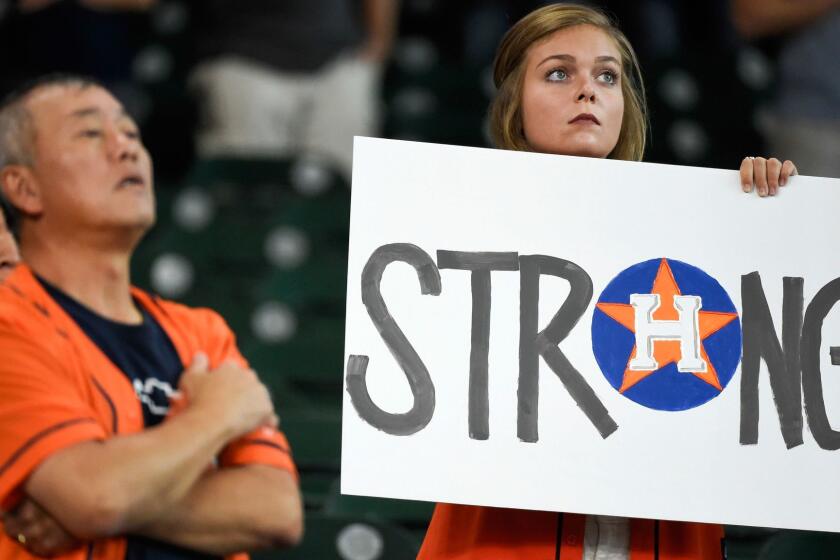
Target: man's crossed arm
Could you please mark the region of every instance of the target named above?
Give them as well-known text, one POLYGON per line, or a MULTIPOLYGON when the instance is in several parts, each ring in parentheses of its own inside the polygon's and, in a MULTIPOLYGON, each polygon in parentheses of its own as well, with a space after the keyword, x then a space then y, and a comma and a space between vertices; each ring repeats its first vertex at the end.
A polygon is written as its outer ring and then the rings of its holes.
POLYGON ((181 388, 189 403, 185 409, 159 426, 137 434, 75 445, 50 457, 37 468, 25 484, 26 499, 14 514, 4 517, 5 530, 14 538, 22 534, 30 551, 42 555, 45 548, 53 554, 82 541, 127 534, 139 534, 206 553, 227 554, 250 549, 294 545, 302 536, 302 510, 296 481, 290 472, 263 465, 249 465, 208 471, 208 467, 227 443, 261 426, 277 424, 268 392, 253 373, 230 363, 208 372, 205 357, 200 357, 182 376, 181 388))

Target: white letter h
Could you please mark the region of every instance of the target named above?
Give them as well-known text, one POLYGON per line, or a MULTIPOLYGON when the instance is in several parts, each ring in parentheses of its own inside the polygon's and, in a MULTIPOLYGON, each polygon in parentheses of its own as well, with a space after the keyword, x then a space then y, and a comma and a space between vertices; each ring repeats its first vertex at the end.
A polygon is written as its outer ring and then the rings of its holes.
POLYGON ((707 368, 706 362, 700 355, 699 311, 702 307, 702 299, 698 296, 674 295, 674 306, 679 315, 679 321, 653 320, 653 314, 660 306, 660 294, 631 294, 630 303, 635 309, 635 327, 636 355, 629 363, 629 369, 635 371, 652 371, 658 369, 659 365, 653 356, 654 343, 658 340, 679 340, 681 356, 677 364, 678 372, 705 372, 707 368))

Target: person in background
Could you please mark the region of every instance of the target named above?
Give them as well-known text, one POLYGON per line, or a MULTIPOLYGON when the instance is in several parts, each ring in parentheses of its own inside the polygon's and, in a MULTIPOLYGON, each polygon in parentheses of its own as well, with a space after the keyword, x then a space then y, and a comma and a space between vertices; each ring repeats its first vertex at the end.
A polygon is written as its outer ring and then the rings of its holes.
POLYGON ((20 261, 20 257, 16 241, 13 236, 14 224, 12 224, 5 204, 0 204, 0 283, 2 283, 20 261))
POLYGON ((52 72, 74 73, 94 77, 111 88, 126 88, 132 79, 131 70, 137 50, 132 26, 137 17, 155 7, 158 0, 12 0, 7 11, 8 22, 5 26, 2 45, 7 49, 6 57, 0 57, 5 71, 0 80, 4 93, 12 89, 15 84, 52 72))
POLYGON ((117 100, 98 83, 78 76, 47 76, 17 91, 0 106, 0 187, 14 215, 22 259, 0 287, 0 505, 3 529, 0 535, 0 557, 12 559, 54 556, 69 560, 182 560, 200 558, 248 558, 240 551, 293 545, 301 538, 303 521, 296 471, 285 436, 276 430, 277 420, 269 394, 236 348, 234 337, 220 316, 208 309, 192 309, 159 298, 131 286, 128 266, 135 246, 156 220, 151 160, 134 123, 117 100))
POLYGON ((282 2, 259 0, 213 0, 196 5, 200 40, 199 51, 201 59, 191 78, 202 108, 197 141, 198 156, 206 158, 220 156, 259 157, 287 157, 305 154, 323 159, 349 177, 352 160, 352 139, 354 135, 371 135, 376 132, 379 118, 378 86, 382 66, 390 52, 395 34, 398 0, 289 0, 282 2))
MULTIPOLYGON (((106 10, 144 11, 156 5, 158 0, 78 0, 78 4, 91 9, 106 10)), ((17 0, 17 5, 22 12, 34 12, 54 4, 62 0, 17 0)))
POLYGON ((803 172, 810 175, 840 178, 840 158, 837 153, 840 142, 840 0, 805 0, 794 2, 783 0, 732 0, 731 7, 734 24, 741 35, 750 40, 773 38, 781 39, 775 87, 775 98, 765 117, 762 128, 771 152, 788 154, 797 161, 803 172))
MULTIPOLYGON (((647 125, 645 94, 637 59, 626 37, 602 12, 582 5, 554 4, 538 9, 517 22, 503 38, 495 60, 494 77, 497 92, 490 109, 491 133, 497 148, 567 155, 640 161, 644 153, 647 125)), ((595 560, 715 560, 724 558, 724 532, 720 525, 495 508, 438 503, 418 558, 422 560, 526 560, 530 559, 595 560)), ((760 196, 774 196, 797 170, 791 161, 747 157, 740 166, 741 188, 748 193, 756 187, 760 196)))

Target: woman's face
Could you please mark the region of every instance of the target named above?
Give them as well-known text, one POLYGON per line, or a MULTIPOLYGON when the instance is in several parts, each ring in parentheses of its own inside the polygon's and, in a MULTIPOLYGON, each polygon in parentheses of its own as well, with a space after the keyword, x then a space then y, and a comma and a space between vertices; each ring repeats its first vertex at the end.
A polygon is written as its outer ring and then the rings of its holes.
POLYGON ((589 25, 576 25, 556 32, 531 46, 526 56, 526 65, 522 95, 522 114, 525 137, 532 149, 539 152, 604 158, 611 152, 618 141, 624 109, 620 55, 614 40, 599 28, 589 25))

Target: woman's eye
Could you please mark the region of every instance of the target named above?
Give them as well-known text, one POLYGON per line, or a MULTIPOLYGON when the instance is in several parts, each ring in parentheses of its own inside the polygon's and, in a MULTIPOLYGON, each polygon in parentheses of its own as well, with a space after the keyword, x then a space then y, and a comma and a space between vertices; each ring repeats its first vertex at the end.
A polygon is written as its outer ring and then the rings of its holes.
POLYGON ((614 84, 618 81, 618 76, 615 72, 611 71, 604 71, 600 76, 601 80, 606 83, 610 84, 614 84))
POLYGON ((125 137, 126 136, 131 139, 136 140, 140 138, 140 135, 138 131, 134 130, 126 130, 128 131, 124 131, 125 137))
POLYGON ((101 135, 101 131, 97 129, 86 129, 86 130, 81 131, 80 136, 91 138, 97 137, 101 135))
POLYGON ((559 69, 554 70, 550 71, 546 78, 550 81, 561 81, 566 80, 568 76, 565 70, 559 69))

